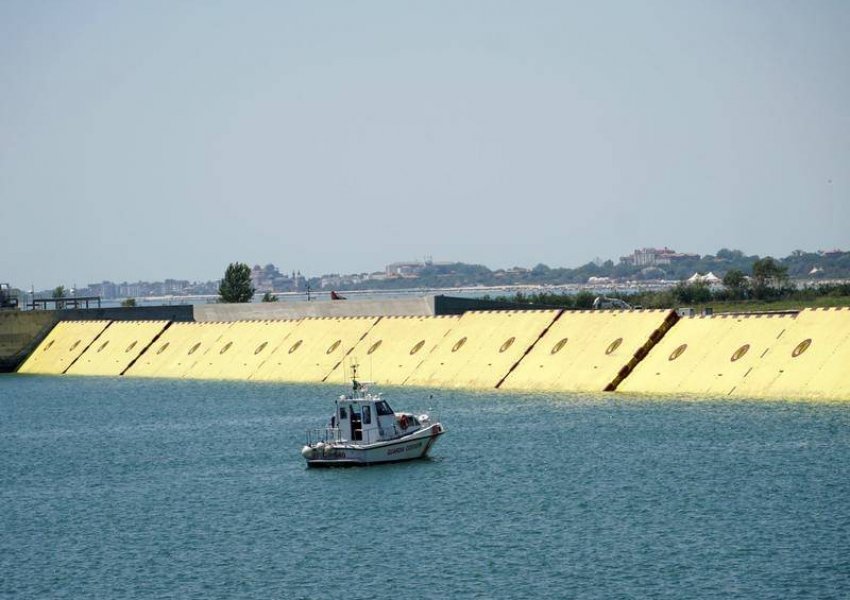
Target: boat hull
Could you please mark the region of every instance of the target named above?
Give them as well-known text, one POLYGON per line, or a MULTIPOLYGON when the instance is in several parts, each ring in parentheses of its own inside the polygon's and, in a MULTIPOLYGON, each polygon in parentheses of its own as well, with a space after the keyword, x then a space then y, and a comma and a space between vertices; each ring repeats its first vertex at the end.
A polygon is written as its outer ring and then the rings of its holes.
POLYGON ((307 447, 303 451, 308 467, 324 467, 365 466, 403 462, 425 458, 439 436, 443 434, 444 430, 436 424, 415 434, 394 440, 368 445, 344 444, 332 444, 307 447))

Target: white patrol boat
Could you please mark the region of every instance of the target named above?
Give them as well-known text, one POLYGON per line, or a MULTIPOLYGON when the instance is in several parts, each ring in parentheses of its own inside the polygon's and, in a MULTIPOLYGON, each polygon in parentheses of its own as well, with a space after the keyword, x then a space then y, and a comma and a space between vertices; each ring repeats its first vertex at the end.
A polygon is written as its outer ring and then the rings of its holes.
POLYGON ((307 441, 301 452, 309 467, 330 466, 363 466, 412 460, 425 457, 430 449, 444 430, 439 422, 432 422, 428 414, 395 413, 381 395, 370 393, 366 385, 357 381, 355 367, 353 367, 353 394, 340 396, 335 402, 335 408, 330 427, 308 430, 307 441))

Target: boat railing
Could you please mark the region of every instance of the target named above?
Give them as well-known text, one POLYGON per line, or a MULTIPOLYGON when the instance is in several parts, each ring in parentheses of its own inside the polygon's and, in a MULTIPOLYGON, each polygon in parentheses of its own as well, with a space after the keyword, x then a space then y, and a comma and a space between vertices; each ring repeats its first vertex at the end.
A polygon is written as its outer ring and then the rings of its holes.
POLYGON ((344 438, 340 428, 334 428, 327 427, 311 429, 307 431, 307 445, 311 446, 320 443, 332 443, 353 442, 359 444, 372 444, 387 439, 387 435, 382 431, 371 428, 356 430, 353 439, 344 438))
POLYGON ((311 446, 320 443, 339 443, 342 441, 341 430, 337 428, 326 427, 313 429, 307 431, 307 445, 311 446))

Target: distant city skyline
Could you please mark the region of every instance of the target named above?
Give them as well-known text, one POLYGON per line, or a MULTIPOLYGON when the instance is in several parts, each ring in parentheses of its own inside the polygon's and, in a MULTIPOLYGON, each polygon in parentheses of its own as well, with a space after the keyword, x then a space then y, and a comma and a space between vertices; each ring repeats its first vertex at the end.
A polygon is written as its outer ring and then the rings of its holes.
POLYGON ((309 274, 379 270, 389 261, 425 256, 491 266, 577 265, 659 243, 703 255, 725 247, 780 257, 796 249, 850 248, 850 3, 837 0, 724 3, 681 0, 497 3, 481 0, 458 3, 325 2, 321 3, 48 3, 11 0, 0 5, 0 281, 26 288, 112 279, 219 278, 227 263, 268 261, 309 274))
MULTIPOLYGON (((411 280, 411 285, 416 285, 415 281, 424 268, 429 266, 476 265, 459 261, 434 261, 429 255, 419 260, 390 262, 378 270, 356 270, 348 273, 338 272, 315 274, 303 274, 297 269, 283 270, 272 262, 248 264, 252 271, 252 283, 257 291, 294 292, 305 292, 310 281, 321 290, 344 287, 362 283, 366 284, 393 278, 411 280)), ((221 276, 209 279, 169 277, 161 280, 146 280, 134 278, 103 279, 99 281, 82 283, 75 282, 71 283, 62 282, 44 287, 35 287, 36 294, 46 294, 61 284, 67 291, 110 298, 118 298, 142 296, 199 295, 214 295, 218 293, 217 285, 224 273, 223 267, 221 276)), ((714 253, 705 254, 681 252, 665 246, 636 248, 633 252, 617 259, 597 257, 580 265, 544 265, 554 270, 560 269, 575 270, 590 264, 601 266, 608 263, 630 266, 636 268, 663 268, 683 262, 710 258, 724 253, 742 256, 768 256, 743 253, 740 249, 730 248, 719 249, 714 253)), ((486 265, 481 266, 495 273, 517 274, 531 271, 543 263, 532 265, 514 265, 509 267, 486 265)), ((804 255, 815 255, 824 257, 847 256, 849 252, 839 249, 820 250, 814 251, 802 251, 804 255)), ((13 284, 12 286, 30 293, 34 286, 27 287, 13 284)), ((779 260, 789 258, 801 249, 784 256, 775 256, 779 260)), ((814 269, 811 273, 819 273, 820 269, 814 269)))

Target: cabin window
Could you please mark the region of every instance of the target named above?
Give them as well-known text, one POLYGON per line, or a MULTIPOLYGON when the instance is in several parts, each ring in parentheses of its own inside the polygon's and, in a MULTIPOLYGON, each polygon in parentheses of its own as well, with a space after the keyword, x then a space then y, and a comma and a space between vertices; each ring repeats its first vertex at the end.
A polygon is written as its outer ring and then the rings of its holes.
POLYGON ((380 401, 375 404, 377 415, 381 416, 394 414, 392 410, 386 401, 380 401))
POLYGON ((367 425, 371 423, 371 407, 367 405, 362 407, 362 424, 367 425))
POLYGON ((347 413, 347 411, 345 407, 341 407, 340 406, 339 411, 340 420, 344 420, 348 418, 347 413))

